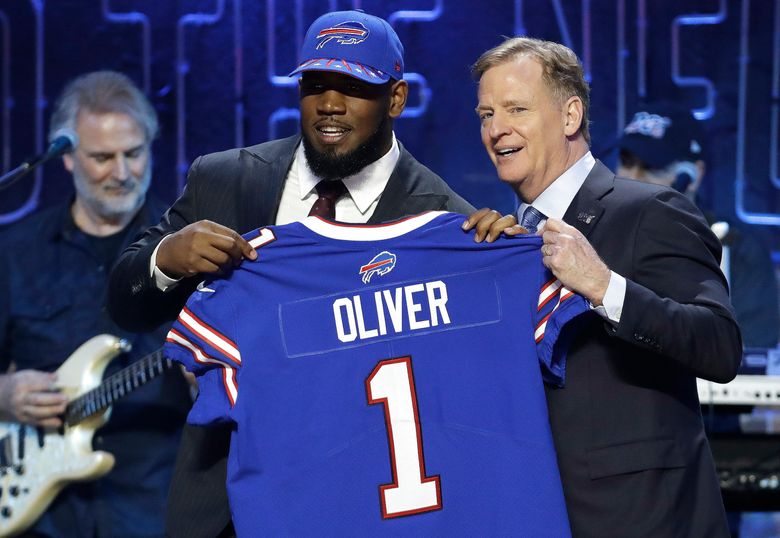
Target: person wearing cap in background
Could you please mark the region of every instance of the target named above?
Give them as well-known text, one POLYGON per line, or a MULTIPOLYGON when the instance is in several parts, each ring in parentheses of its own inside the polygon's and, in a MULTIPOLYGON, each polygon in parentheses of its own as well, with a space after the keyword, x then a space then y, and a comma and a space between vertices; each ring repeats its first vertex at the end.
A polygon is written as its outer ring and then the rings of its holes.
MULTIPOLYGON (((186 189, 158 225, 151 228, 121 256, 111 275, 110 313, 119 325, 132 330, 148 330, 175 318, 204 274, 214 273, 240 262, 243 258, 256 259, 256 253, 239 234, 267 225, 289 223, 313 214, 350 223, 377 223, 431 210, 448 210, 467 214, 474 208, 450 189, 443 180, 413 158, 394 137, 393 124, 405 107, 409 85, 404 81, 403 46, 387 21, 360 11, 342 11, 322 15, 308 28, 301 51, 301 64, 290 75, 300 75, 300 134, 284 139, 198 157, 190 167, 186 189)), ((233 533, 226 493, 226 460, 230 432, 224 429, 187 426, 184 431, 169 499, 167 527, 168 536, 204 537, 227 536, 233 533)))
MULTIPOLYGON (((671 187, 698 202, 697 195, 706 171, 703 147, 704 134, 700 124, 687 109, 674 103, 659 102, 649 104, 639 109, 625 128, 619 143, 619 162, 618 175, 642 181, 671 187)), ((728 222, 705 211, 713 230, 724 245, 723 268, 729 282, 731 299, 742 333, 744 346, 771 348, 777 346, 780 327, 777 284, 769 252, 757 235, 746 226, 728 222)))

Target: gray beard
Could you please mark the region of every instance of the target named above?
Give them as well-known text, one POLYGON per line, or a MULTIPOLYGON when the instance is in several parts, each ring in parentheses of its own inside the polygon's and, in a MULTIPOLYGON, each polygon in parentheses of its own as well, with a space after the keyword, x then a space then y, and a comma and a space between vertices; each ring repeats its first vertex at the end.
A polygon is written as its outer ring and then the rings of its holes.
POLYGON ((142 176, 135 181, 136 187, 132 192, 125 196, 113 198, 108 198, 101 195, 98 187, 91 186, 80 172, 74 169, 73 174, 75 188, 78 196, 88 208, 97 215, 107 221, 114 221, 134 212, 144 203, 146 193, 150 184, 151 174, 151 161, 142 176))

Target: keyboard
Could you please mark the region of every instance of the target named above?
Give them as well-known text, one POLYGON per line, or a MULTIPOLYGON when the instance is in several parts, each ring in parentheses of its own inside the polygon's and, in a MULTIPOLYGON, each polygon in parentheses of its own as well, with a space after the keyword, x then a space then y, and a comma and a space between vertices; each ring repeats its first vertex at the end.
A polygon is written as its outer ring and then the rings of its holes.
POLYGON ((699 399, 702 405, 714 404, 719 405, 754 405, 763 406, 780 405, 780 376, 772 375, 738 375, 735 379, 727 384, 723 384, 697 379, 699 399))

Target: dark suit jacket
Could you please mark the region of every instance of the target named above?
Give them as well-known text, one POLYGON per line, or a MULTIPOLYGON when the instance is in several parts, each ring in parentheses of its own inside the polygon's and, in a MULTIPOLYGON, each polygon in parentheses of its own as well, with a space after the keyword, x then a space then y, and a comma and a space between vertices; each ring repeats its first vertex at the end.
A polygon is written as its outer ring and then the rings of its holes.
MULTIPOLYGON (((162 293, 157 289, 149 273, 150 257, 161 238, 199 220, 209 219, 242 233, 274 223, 284 183, 300 138, 296 136, 241 149, 235 149, 199 157, 190 168, 186 189, 157 226, 151 228, 124 252, 112 271, 109 296, 109 311, 120 326, 133 331, 151 330, 160 324, 175 318, 202 277, 194 277, 182 282, 170 293, 162 293)), ((167 531, 170 536, 215 537, 230 523, 225 483, 229 431, 217 428, 188 427, 184 431, 168 503, 167 531)), ((469 214, 474 208, 449 188, 443 180, 418 162, 400 144, 400 158, 369 222, 377 223, 431 210, 446 210, 469 214)))
POLYGON ((723 507, 710 450, 704 434, 696 388, 696 376, 724 383, 734 377, 741 358, 741 339, 729 301, 726 282, 719 270, 720 245, 698 210, 684 196, 663 187, 618 178, 598 161, 563 218, 582 232, 610 268, 627 279, 627 288, 620 323, 615 327, 596 317, 579 334, 568 353, 565 389, 547 388, 549 410, 572 530, 575 537, 705 537, 728 536, 723 507))

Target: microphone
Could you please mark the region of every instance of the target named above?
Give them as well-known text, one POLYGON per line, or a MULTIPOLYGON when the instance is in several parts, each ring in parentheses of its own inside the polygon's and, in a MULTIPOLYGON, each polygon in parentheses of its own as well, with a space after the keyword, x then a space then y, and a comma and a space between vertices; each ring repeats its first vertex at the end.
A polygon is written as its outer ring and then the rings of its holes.
POLYGON ((61 155, 66 152, 74 150, 78 146, 79 138, 76 132, 67 128, 62 128, 55 132, 47 149, 43 156, 44 161, 61 155))
POLYGON ((695 182, 698 172, 695 164, 687 161, 683 161, 676 164, 674 168, 675 179, 671 185, 671 187, 681 193, 686 194, 689 186, 695 182))
POLYGON ((71 129, 63 128, 55 132, 50 143, 45 152, 25 160, 22 164, 0 177, 0 189, 6 188, 30 172, 39 165, 51 159, 59 156, 74 149, 78 146, 79 139, 77 133, 71 129))

